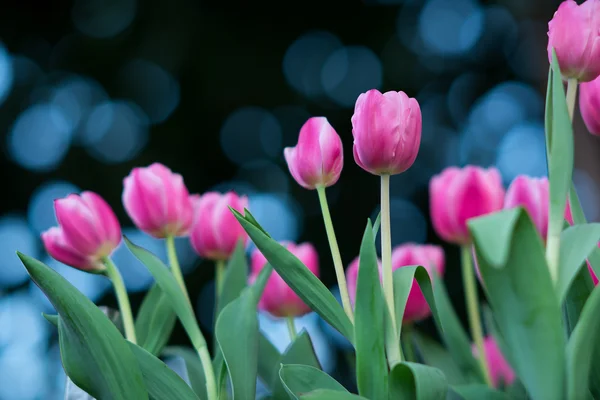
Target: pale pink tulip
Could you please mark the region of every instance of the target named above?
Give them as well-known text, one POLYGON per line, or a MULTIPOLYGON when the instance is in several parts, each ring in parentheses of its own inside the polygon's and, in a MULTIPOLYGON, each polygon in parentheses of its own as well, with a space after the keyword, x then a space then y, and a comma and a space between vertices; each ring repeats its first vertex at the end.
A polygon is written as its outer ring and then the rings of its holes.
POLYGON ((600 78, 596 78, 595 80, 588 82, 581 83, 580 87, 579 104, 581 115, 589 132, 595 135, 600 135, 600 78))
MULTIPOLYGON (((497 343, 493 337, 489 336, 483 339, 485 340, 483 344, 486 361, 490 374, 493 386, 498 387, 501 385, 508 386, 512 384, 515 379, 515 373, 504 357, 497 343)), ((471 349, 475 357, 479 354, 474 343, 471 349)))
POLYGON ((549 197, 549 184, 547 178, 532 178, 524 175, 520 175, 514 179, 507 190, 504 202, 504 208, 507 209, 521 206, 527 211, 543 239, 546 239, 548 227, 549 197))

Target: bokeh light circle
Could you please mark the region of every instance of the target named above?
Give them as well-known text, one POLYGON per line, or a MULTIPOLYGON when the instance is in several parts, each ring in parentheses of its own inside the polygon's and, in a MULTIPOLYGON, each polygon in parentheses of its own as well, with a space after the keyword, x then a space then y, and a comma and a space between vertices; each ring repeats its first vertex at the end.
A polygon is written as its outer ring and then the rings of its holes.
POLYGON ((26 270, 15 252, 19 251, 32 257, 37 257, 39 250, 39 240, 32 232, 26 220, 22 217, 15 215, 5 215, 0 218, 0 260, 2 260, 2 266, 0 269, 0 288, 4 288, 16 286, 25 282, 28 276, 26 270))

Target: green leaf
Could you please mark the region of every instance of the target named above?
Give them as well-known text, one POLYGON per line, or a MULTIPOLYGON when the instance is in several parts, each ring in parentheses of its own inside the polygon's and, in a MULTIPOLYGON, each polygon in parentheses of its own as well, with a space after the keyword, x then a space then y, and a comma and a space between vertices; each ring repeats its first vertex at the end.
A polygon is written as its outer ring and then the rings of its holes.
POLYGON ((300 397, 303 400, 369 400, 364 397, 345 392, 341 392, 333 390, 325 389, 320 389, 311 392, 307 394, 300 397))
POLYGON ((440 344, 436 341, 420 333, 415 330, 413 334, 415 339, 417 350, 423 359, 425 364, 437 368, 443 372, 449 384, 464 384, 468 382, 462 373, 460 369, 449 352, 440 344))
POLYGON ((270 385, 274 398, 278 399, 287 397, 287 392, 279 376, 279 370, 282 364, 294 364, 307 365, 316 368, 321 369, 321 366, 316 356, 311 339, 307 331, 303 329, 293 342, 288 347, 284 353, 277 362, 278 363, 273 364, 274 371, 273 378, 270 385))
POLYGON ((545 107, 545 123, 546 157, 548 169, 551 155, 550 153, 552 136, 552 118, 553 120, 552 109, 553 102, 552 98, 553 78, 553 67, 550 65, 549 69, 547 85, 547 89, 545 107))
POLYGON ((583 308, 594 288, 594 284, 587 268, 580 268, 567 293, 563 306, 563 316, 566 334, 570 336, 580 317, 583 308))
POLYGON ((557 292, 559 301, 562 303, 566 296, 569 288, 588 256, 595 250, 600 239, 600 224, 596 223, 590 224, 582 224, 569 227, 562 232, 561 237, 561 246, 559 268, 559 274, 557 284, 557 292))
POLYGON ((132 343, 129 343, 131 349, 139 364, 150 398, 154 400, 198 400, 199 398, 188 384, 176 373, 160 360, 144 349, 132 343))
POLYGON ((291 399, 293 400, 304 394, 320 389, 328 389, 339 392, 349 393, 341 384, 321 370, 311 366, 294 364, 281 365, 279 373, 280 378, 291 399))
POLYGON ((528 214, 521 208, 517 208, 470 220, 469 225, 477 253, 480 272, 487 289, 488 299, 495 316, 499 332, 510 351, 508 358, 513 362, 512 366, 532 397, 546 400, 563 398, 565 358, 564 354, 565 340, 561 323, 559 302, 546 264, 542 240, 528 214), (507 260, 490 259, 491 253, 482 251, 482 244, 491 242, 508 254, 507 260), (514 229, 509 237, 498 238, 497 232, 505 229, 508 224, 514 229))
POLYGON ((341 306, 321 281, 295 256, 284 247, 269 237, 259 225, 250 221, 248 216, 244 217, 239 212, 232 210, 237 219, 249 235, 256 246, 282 278, 307 305, 349 340, 353 343, 353 326, 341 306))
POLYGON ((44 292, 60 316, 58 323, 61 357, 65 371, 74 383, 91 395, 100 399, 149 399, 139 366, 126 341, 112 322, 85 296, 59 274, 39 261, 18 252, 17 253, 35 284, 44 292))
POLYGON ((180 357, 185 363, 191 387, 201 400, 207 400, 206 382, 203 368, 196 352, 190 348, 178 346, 170 346, 163 349, 162 356, 167 357, 180 357))
POLYGON ((409 362, 402 362, 394 366, 390 374, 390 386, 389 399, 440 400, 445 400, 448 392, 448 384, 444 375, 439 369, 425 365, 409 362))
POLYGON ((354 333, 356 353, 356 375, 359 394, 374 399, 385 398, 387 393, 388 379, 388 370, 385 352, 384 312, 387 308, 383 298, 379 276, 378 261, 373 236, 373 231, 369 220, 365 230, 360 251, 360 264, 358 272, 357 289, 355 309, 355 328, 354 333))
POLYGON ((236 400, 255 399, 256 387, 258 348, 258 322, 256 308, 272 269, 268 264, 260 273, 253 285, 243 291, 241 295, 225 307, 218 317, 215 330, 218 342, 226 364, 232 386, 233 395, 236 400))
POLYGON ((548 238, 560 235, 563 226, 564 214, 567 198, 571 187, 574 158, 574 149, 573 131, 568 111, 561 73, 555 51, 553 49, 552 54, 552 110, 551 117, 550 134, 550 157, 548 170, 550 179, 549 195, 550 199, 549 207, 548 238))
POLYGON ((379 212, 374 223, 373 224, 373 229, 372 234, 374 242, 375 241, 380 227, 381 219, 381 213, 379 212))
POLYGON ((56 327, 58 327, 58 324, 59 316, 55 314, 50 314, 42 313, 42 316, 49 322, 56 327))
POLYGON ((222 310, 234 300, 238 298, 247 284, 248 274, 248 266, 245 253, 244 244, 240 241, 237 245, 235 250, 232 256, 229 260, 224 274, 222 290, 218 300, 217 312, 215 318, 215 322, 222 310))
POLYGON ((426 269, 420 266, 406 266, 393 271, 394 283, 395 307, 398 321, 402 320, 407 298, 414 279, 416 279, 430 307, 437 328, 445 344, 456 363, 461 374, 469 382, 483 382, 480 368, 472 353, 469 339, 461 324, 451 303, 442 280, 434 276, 432 283, 426 269))
POLYGON ((481 384, 471 384, 469 385, 452 386, 451 390, 463 399, 466 400, 479 400, 483 399, 488 400, 510 400, 510 398, 507 394, 493 389, 485 385, 481 384))
POLYGON ((573 331, 567 346, 567 397, 570 399, 584 399, 589 397, 589 376, 593 366, 597 368, 600 366, 600 360, 594 358, 595 349, 598 347, 598 336, 600 333, 600 318, 597 317, 600 313, 600 289, 596 287, 585 305, 582 312, 578 323, 573 331))
POLYGON ((153 276, 156 282, 170 304, 172 309, 176 314, 180 320, 190 339, 194 348, 199 349, 207 345, 198 325, 191 305, 188 301, 174 277, 169 270, 160 259, 150 252, 134 244, 126 237, 124 238, 125 243, 134 256, 142 262, 153 276))
POLYGON ((273 382, 279 381, 279 372, 281 356, 278 350, 262 332, 259 332, 258 343, 258 354, 261 354, 258 358, 257 372, 262 381, 272 389, 273 387, 273 382))
POLYGON ((135 323, 135 328, 138 344, 152 354, 158 355, 167 343, 173 330, 176 320, 176 314, 174 313, 169 301, 157 284, 154 284, 148 292, 145 297, 138 312, 135 323))

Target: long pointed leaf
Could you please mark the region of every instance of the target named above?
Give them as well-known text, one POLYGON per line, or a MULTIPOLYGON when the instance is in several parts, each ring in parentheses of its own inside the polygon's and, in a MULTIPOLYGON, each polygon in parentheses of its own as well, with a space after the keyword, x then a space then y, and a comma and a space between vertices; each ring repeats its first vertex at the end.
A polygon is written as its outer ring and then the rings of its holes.
POLYGON ((146 295, 138 312, 135 323, 135 327, 138 344, 152 354, 158 355, 167 343, 170 337, 176 322, 176 316, 168 300, 158 285, 154 284, 146 295))
POLYGON ((203 368, 196 352, 190 348, 178 346, 169 346, 164 349, 162 353, 162 357, 180 357, 184 362, 186 366, 187 372, 191 387, 201 400, 206 400, 207 398, 206 383, 203 368))
POLYGON ((299 365, 289 364, 287 365, 281 365, 279 375, 289 395, 292 400, 296 399, 300 396, 315 390, 324 389, 329 389, 335 391, 349 393, 346 389, 334 379, 319 369, 305 365, 299 365))
POLYGON ((395 365, 391 372, 390 379, 390 399, 440 400, 445 400, 448 392, 448 384, 444 375, 439 369, 432 367, 420 364, 408 362, 403 362, 395 365))

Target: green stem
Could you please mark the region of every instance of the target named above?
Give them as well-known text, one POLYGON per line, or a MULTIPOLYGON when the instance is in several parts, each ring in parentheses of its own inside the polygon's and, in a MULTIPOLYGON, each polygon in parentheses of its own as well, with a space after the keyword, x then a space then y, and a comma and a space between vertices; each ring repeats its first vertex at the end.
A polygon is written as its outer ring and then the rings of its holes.
POLYGON ((295 326, 294 317, 290 316, 289 315, 286 319, 288 331, 292 342, 296 339, 297 333, 295 326))
POLYGON ((126 338, 131 342, 135 344, 136 342, 136 338, 133 317, 130 304, 125 286, 121 275, 117 268, 110 258, 106 257, 103 261, 106 268, 105 274, 112 282, 115 291, 124 327, 126 338))
POLYGON ((216 287, 217 301, 221 294, 224 281, 225 273, 225 267, 226 265, 224 260, 217 260, 216 262, 215 260, 216 274, 216 287))
POLYGON ((330 213, 325 191, 325 187, 321 186, 316 188, 317 189, 324 222, 334 265, 337 281, 340 289, 340 293, 343 307, 350 321, 353 322, 354 320, 353 314, 348 292, 344 270, 340 253, 330 213))
POLYGON ((178 260, 176 251, 175 246, 175 240, 173 236, 168 236, 166 239, 167 254, 171 270, 173 275, 180 286, 184 295, 190 304, 191 304, 190 298, 186 288, 185 283, 178 260))
POLYGON ((490 376, 486 360, 485 350, 483 344, 483 336, 478 299, 475 272, 471 259, 471 248, 469 244, 462 246, 462 268, 463 282, 466 299, 466 306, 468 315, 471 334, 477 349, 478 359, 486 384, 492 387, 492 382, 490 376))
POLYGON ((402 330, 401 338, 402 342, 402 346, 404 351, 405 360, 409 362, 416 362, 415 353, 414 355, 413 337, 412 326, 408 324, 405 324, 402 330))
POLYGON ((569 116, 571 121, 573 120, 574 108, 575 108, 576 98, 578 83, 577 79, 572 78, 568 80, 567 86, 566 99, 568 110, 569 116))
POLYGON ((204 372, 206 380, 206 385, 207 395, 209 400, 218 400, 217 392, 216 381, 213 367, 210 355, 206 346, 205 345, 196 349, 200 359, 204 372))
POLYGON ((383 285, 384 296, 389 310, 391 322, 391 334, 387 334, 387 344, 388 362, 391 367, 402 360, 399 340, 396 334, 398 325, 396 320, 391 256, 392 249, 391 242, 390 209, 390 195, 389 191, 390 183, 390 175, 381 175, 381 245, 383 285))

